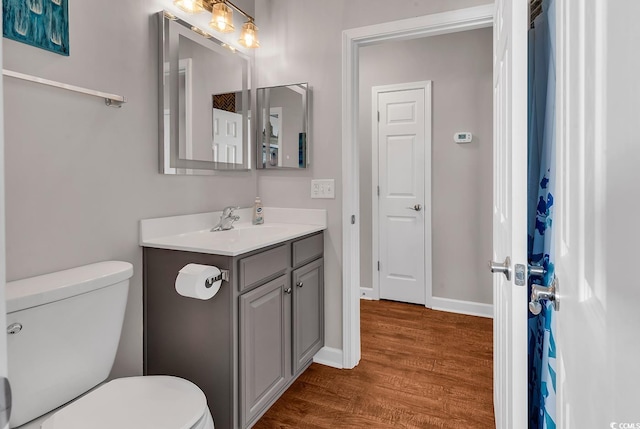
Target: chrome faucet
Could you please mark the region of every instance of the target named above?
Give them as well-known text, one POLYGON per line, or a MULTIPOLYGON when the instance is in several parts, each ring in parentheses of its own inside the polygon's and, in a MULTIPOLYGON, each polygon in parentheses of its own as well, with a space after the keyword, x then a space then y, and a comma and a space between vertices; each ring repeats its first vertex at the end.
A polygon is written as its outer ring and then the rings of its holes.
POLYGON ((240 208, 236 206, 228 206, 223 209, 222 214, 219 221, 217 225, 212 228, 211 231, 223 231, 233 229, 233 223, 239 220, 239 216, 233 214, 235 210, 240 208))

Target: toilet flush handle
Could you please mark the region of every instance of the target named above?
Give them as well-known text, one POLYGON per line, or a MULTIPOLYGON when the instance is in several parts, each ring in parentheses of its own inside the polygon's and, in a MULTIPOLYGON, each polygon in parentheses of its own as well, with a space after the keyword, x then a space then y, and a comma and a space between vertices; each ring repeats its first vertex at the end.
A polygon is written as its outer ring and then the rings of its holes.
MULTIPOLYGON (((7 334, 12 335, 19 333, 22 329, 23 328, 22 324, 18 323, 13 323, 7 327, 7 334)), ((2 427, 1 424, 0 427, 2 427)))

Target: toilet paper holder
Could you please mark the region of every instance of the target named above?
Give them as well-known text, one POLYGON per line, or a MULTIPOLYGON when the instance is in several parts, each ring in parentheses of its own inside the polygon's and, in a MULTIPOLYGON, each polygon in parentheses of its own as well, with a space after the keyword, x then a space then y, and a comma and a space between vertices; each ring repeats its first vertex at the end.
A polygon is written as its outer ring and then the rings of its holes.
POLYGON ((222 281, 226 281, 228 282, 230 277, 229 274, 229 270, 220 270, 220 274, 218 276, 212 277, 209 278, 205 280, 205 286, 208 288, 212 287, 215 282, 222 280, 222 281))

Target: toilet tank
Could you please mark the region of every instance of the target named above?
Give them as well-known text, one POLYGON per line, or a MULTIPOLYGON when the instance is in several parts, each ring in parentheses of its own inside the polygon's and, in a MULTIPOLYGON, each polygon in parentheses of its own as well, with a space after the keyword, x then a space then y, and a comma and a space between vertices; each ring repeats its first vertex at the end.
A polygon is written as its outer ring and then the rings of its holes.
POLYGON ((108 261, 8 283, 6 287, 7 323, 8 372, 13 394, 13 403, 10 427, 15 427, 38 417, 66 403, 89 390, 107 378, 112 367, 120 337, 128 293, 129 280, 133 272, 133 266, 126 262, 108 261))

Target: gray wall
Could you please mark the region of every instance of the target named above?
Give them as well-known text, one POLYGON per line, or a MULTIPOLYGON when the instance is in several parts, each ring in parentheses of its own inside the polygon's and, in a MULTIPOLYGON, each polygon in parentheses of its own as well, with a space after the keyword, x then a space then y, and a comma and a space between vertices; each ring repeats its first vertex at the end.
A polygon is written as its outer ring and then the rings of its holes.
POLYGON ((359 120, 361 237, 361 287, 372 287, 372 256, 370 251, 372 244, 372 153, 375 143, 372 139, 372 86, 432 80, 432 202, 433 296, 483 303, 492 303, 492 278, 485 265, 492 252, 492 37, 492 28, 477 30, 365 47, 360 52, 360 116, 359 120), (453 134, 460 131, 470 131, 475 135, 471 144, 454 144, 453 134))
POLYGON ((3 38, 5 68, 71 84, 125 95, 129 101, 120 110, 106 107, 103 100, 8 78, 4 79, 5 93, 7 276, 9 281, 109 259, 130 261, 134 267, 122 338, 113 372, 115 376, 142 373, 142 252, 138 244, 138 223, 139 219, 218 210, 227 205, 251 206, 256 193, 256 179, 253 173, 231 173, 210 177, 182 177, 166 176, 158 174, 158 39, 155 12, 171 5, 171 1, 127 0, 85 0, 69 2, 71 56, 64 57, 3 38))
POLYGON ((256 0, 256 19, 260 29, 261 48, 256 52, 256 64, 258 71, 258 86, 269 86, 308 81, 313 89, 311 115, 311 166, 307 171, 293 172, 264 171, 260 173, 258 181, 259 192, 265 205, 288 207, 323 208, 328 209, 328 229, 325 242, 325 317, 326 346, 342 349, 342 282, 341 141, 341 39, 343 30, 372 24, 491 3, 486 0, 434 0, 426 1, 404 0, 328 0, 324 1, 298 0, 256 0), (336 200, 310 200, 310 182, 312 178, 336 178, 336 200))

